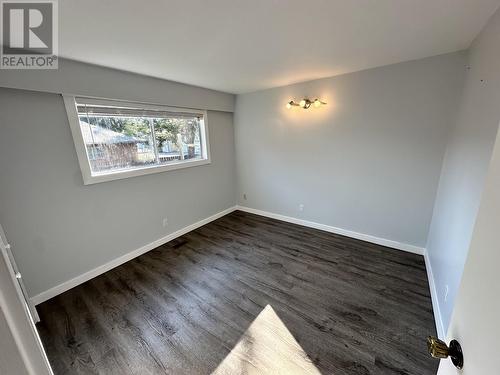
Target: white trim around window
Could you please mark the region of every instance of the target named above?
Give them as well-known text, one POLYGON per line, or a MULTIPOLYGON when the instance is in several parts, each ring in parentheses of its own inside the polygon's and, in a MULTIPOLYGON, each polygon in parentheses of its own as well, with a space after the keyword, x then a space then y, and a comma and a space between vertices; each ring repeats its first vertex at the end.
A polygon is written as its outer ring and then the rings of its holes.
MULTIPOLYGON (((207 110, 199 110, 133 102, 128 102, 103 99, 78 97, 67 95, 63 95, 63 99, 65 105, 83 179, 85 185, 144 175, 169 171, 185 168, 204 165, 211 163, 207 114, 207 110), (84 140, 77 107, 77 102, 79 106, 83 103, 90 106, 104 107, 107 106, 122 109, 128 113, 130 108, 136 109, 141 113, 158 113, 162 115, 196 116, 201 117, 199 135, 201 146, 201 154, 198 158, 191 160, 178 160, 164 164, 155 164, 144 166, 135 166, 118 170, 100 171, 93 171, 91 165, 88 149, 84 140)), ((158 160, 158 151, 154 143, 156 158, 158 160)), ((153 143, 155 142, 154 131, 152 128, 153 143)))

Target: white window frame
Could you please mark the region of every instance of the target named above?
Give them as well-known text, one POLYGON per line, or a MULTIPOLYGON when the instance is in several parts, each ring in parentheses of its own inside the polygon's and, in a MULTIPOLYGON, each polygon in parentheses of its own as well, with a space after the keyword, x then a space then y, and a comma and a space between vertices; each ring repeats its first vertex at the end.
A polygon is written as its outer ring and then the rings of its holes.
POLYGON ((143 103, 85 97, 85 101, 98 105, 124 106, 133 108, 185 113, 188 112, 193 114, 202 116, 203 120, 200 125, 200 132, 202 148, 202 159, 180 161, 162 165, 158 165, 139 167, 128 170, 111 171, 98 173, 92 172, 88 155, 81 130, 77 107, 76 96, 62 94, 67 113, 71 130, 84 183, 86 185, 116 180, 145 175, 210 164, 211 162, 207 114, 206 110, 191 109, 143 103))

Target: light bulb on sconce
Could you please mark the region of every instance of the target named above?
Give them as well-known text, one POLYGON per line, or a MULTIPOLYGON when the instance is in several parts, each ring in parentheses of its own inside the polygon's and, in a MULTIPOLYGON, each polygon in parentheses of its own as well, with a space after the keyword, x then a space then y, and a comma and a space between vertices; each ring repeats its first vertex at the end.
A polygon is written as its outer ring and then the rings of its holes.
POLYGON ((320 100, 321 99, 316 98, 313 103, 315 104, 313 105, 317 108, 318 108, 322 105, 326 105, 327 103, 320 100))
POLYGON ((290 110, 292 106, 299 106, 303 108, 304 109, 308 109, 313 104, 316 109, 322 105, 328 104, 327 103, 320 100, 321 99, 316 99, 313 101, 308 100, 310 99, 304 98, 298 103, 294 102, 293 100, 287 103, 286 107, 290 110))
POLYGON ((307 109, 311 106, 312 102, 308 99, 303 99, 302 101, 301 99, 300 105, 302 108, 307 109))

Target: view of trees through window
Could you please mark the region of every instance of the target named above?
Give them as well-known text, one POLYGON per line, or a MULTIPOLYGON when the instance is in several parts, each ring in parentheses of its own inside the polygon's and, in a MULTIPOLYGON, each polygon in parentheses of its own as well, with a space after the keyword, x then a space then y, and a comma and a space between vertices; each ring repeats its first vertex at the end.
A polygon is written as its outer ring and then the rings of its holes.
POLYGON ((102 172, 156 165, 164 165, 181 161, 202 158, 202 152, 200 118, 196 117, 151 117, 107 115, 98 115, 79 112, 80 125, 92 172, 102 172))

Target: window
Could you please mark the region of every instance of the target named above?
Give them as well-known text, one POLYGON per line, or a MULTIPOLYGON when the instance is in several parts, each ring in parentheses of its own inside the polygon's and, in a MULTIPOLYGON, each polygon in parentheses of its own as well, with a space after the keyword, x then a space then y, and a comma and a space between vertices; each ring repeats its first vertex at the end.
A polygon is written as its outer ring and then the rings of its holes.
POLYGON ((137 103, 123 102, 80 97, 64 96, 65 103, 85 185, 86 184, 101 182, 199 165, 210 163, 206 111, 167 107, 137 103))

